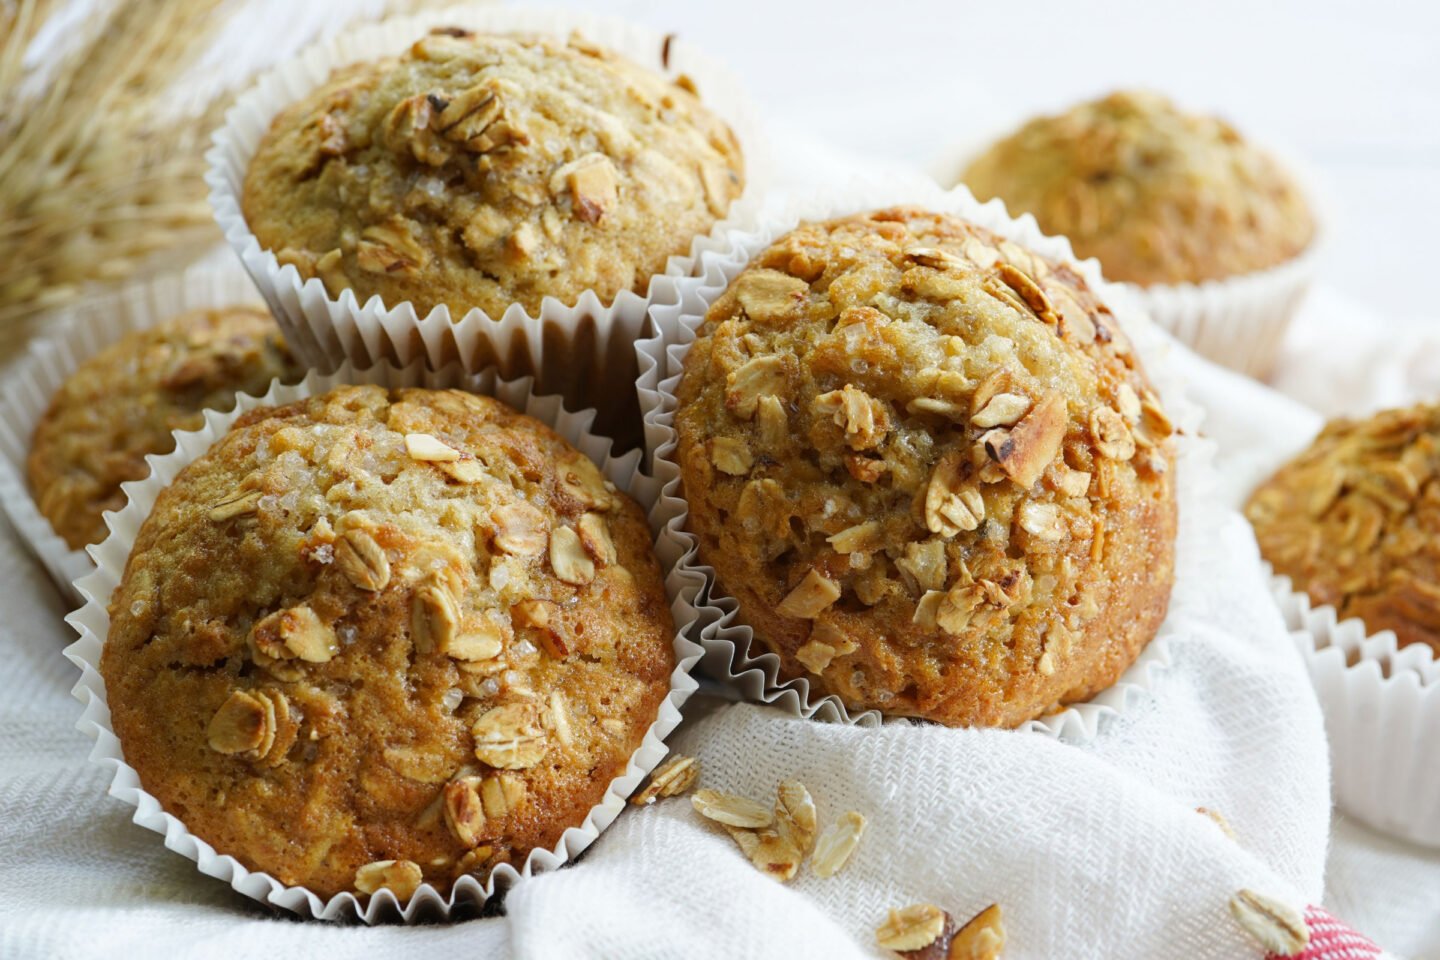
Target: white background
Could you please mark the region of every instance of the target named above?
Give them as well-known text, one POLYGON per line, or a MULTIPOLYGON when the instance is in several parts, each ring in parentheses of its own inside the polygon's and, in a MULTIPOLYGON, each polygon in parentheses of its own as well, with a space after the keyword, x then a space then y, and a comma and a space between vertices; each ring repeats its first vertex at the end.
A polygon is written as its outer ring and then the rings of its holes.
MULTIPOLYGON (((1337 323, 1308 322, 1310 332, 1335 330, 1327 349, 1314 348, 1307 368, 1317 397, 1353 407, 1362 385, 1336 388, 1341 372, 1419 381, 1418 371, 1385 366, 1373 334, 1336 344, 1347 328, 1373 327, 1374 315, 1346 305, 1374 305, 1383 321, 1440 319, 1431 296, 1432 221, 1440 214, 1440 4, 1367 3, 1114 3, 897 0, 788 3, 777 0, 572 0, 562 5, 613 14, 679 34, 730 64, 768 115, 772 130, 821 168, 855 158, 925 169, 945 147, 1119 86, 1152 86, 1195 108, 1217 110, 1254 135, 1289 146, 1315 169, 1334 213, 1321 279, 1337 323)), ((0 738, 8 752, 0 780, 1 895, 0 956, 56 956, 55 943, 85 941, 84 953, 150 955, 166 937, 186 955, 228 952, 240 941, 270 956, 321 948, 336 955, 483 952, 482 938, 499 936, 496 924, 373 930, 281 922, 257 923, 258 911, 218 884, 196 884, 193 868, 129 821, 130 810, 102 794, 109 773, 79 761, 89 744, 71 729, 77 708, 64 694, 74 675, 55 653, 68 631, 60 625, 61 603, 0 523, 0 569, 14 588, 6 614, 5 673, 14 678, 0 713, 0 738), (4 948, 21 942, 52 945, 33 952, 4 948)), ((1408 848, 1337 815, 1327 866, 1326 903, 1335 913, 1401 952, 1440 958, 1440 854, 1408 848)), ((266 11, 283 6, 294 38, 260 30, 236 33, 201 72, 242 66, 257 47, 276 56, 330 16, 325 3, 267 0, 266 11)), ((560 917, 573 915, 572 884, 605 881, 597 851, 588 870, 564 871, 529 890, 561 892, 560 917)), ((666 868, 659 874, 676 914, 693 895, 666 868)), ((780 915, 796 903, 777 888, 771 914, 780 915)), ((796 930, 823 929, 811 915, 797 911, 796 930)), ((1402 353, 1408 341, 1386 338, 1384 349, 1402 353)))
POLYGON ((1139 0, 1087 3, 1076 0, 806 0, 591 0, 582 6, 672 31, 728 62, 778 128, 814 138, 817 152, 836 148, 871 159, 926 167, 948 144, 1017 123, 1038 110, 1054 110, 1120 86, 1147 86, 1169 94, 1186 106, 1221 113, 1246 132, 1281 145, 1312 167, 1332 219, 1322 264, 1321 281, 1399 318, 1440 317, 1440 310, 1421 299, 1437 270, 1433 223, 1440 218, 1440 4, 1418 0, 1276 2, 1235 0, 1185 3, 1139 0))

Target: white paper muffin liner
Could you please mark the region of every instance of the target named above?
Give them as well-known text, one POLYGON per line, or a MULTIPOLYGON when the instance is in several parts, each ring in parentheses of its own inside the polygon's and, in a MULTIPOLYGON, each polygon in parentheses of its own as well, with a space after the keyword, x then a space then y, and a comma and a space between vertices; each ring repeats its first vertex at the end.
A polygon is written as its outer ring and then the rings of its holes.
MULTIPOLYGON (((1112 285, 1125 288, 1152 321, 1198 353, 1222 365, 1262 380, 1271 372, 1277 360, 1290 323, 1300 307, 1313 278, 1329 216, 1325 196, 1306 166, 1297 160, 1293 151, 1253 139, 1293 177, 1304 194, 1315 222, 1315 232, 1308 246, 1297 256, 1273 267, 1222 279, 1194 283, 1142 285, 1115 281, 1112 285)), ((926 168, 941 185, 956 184, 971 160, 995 141, 1014 132, 1015 125, 990 128, 985 136, 971 135, 946 147, 926 168)))
POLYGON ((199 265, 47 314, 42 326, 46 333, 33 341, 16 361, 0 386, 0 504, 21 536, 68 599, 77 604, 82 601, 72 582, 93 569, 93 563, 83 550, 71 550, 39 510, 29 486, 26 463, 33 434, 56 391, 82 363, 128 334, 194 309, 252 304, 263 306, 249 278, 236 266, 199 265))
MULTIPOLYGON (((553 848, 533 850, 519 868, 501 863, 482 881, 470 875, 456 881, 448 898, 426 883, 404 905, 387 889, 370 896, 368 902, 344 892, 325 900, 305 887, 287 886, 265 872, 253 871, 190 832, 141 786, 137 772, 125 761, 121 745, 112 729, 104 682, 97 668, 109 628, 108 601, 120 581, 136 536, 161 490, 187 465, 204 453, 242 413, 257 407, 288 403, 348 383, 373 383, 388 386, 457 387, 495 397, 544 422, 599 465, 604 476, 650 511, 656 506, 660 485, 640 473, 641 451, 613 458, 609 440, 590 433, 593 411, 568 412, 558 397, 534 394, 531 380, 505 381, 492 374, 466 375, 454 364, 437 373, 415 364, 401 370, 384 364, 362 371, 347 363, 331 375, 313 371, 297 386, 274 383, 264 397, 242 396, 235 411, 206 411, 206 426, 195 432, 176 432, 177 450, 169 455, 149 458, 153 470, 147 479, 126 484, 127 506, 105 516, 111 533, 103 543, 88 548, 97 568, 75 583, 86 604, 66 618, 80 635, 64 652, 83 674, 71 693, 85 705, 76 727, 96 739, 89 759, 114 771, 108 793, 135 807, 134 822, 165 836, 165 846, 196 862, 201 873, 225 881, 238 892, 263 903, 322 920, 405 921, 448 919, 456 909, 478 908, 499 891, 539 871, 553 869, 580 855, 626 806, 627 798, 667 753, 664 740, 681 720, 681 707, 697 686, 690 673, 702 652, 678 627, 674 642, 677 665, 670 678, 670 692, 623 773, 611 782, 602 800, 590 810, 581 825, 567 829, 553 848)), ((685 608, 671 588, 672 609, 679 625, 685 608)))
POLYGON ((1334 606, 1313 607, 1307 594, 1295 590, 1289 577, 1273 576, 1272 583, 1277 603, 1307 666, 1323 712, 1330 749, 1335 802, 1344 812, 1379 830, 1418 844, 1440 848, 1440 765, 1434 761, 1435 744, 1440 741, 1440 664, 1425 644, 1399 646, 1393 630, 1370 634, 1359 619, 1340 620, 1334 606))
POLYGON ((753 110, 738 81, 724 67, 689 44, 623 21, 564 11, 511 9, 473 3, 364 26, 313 47, 261 77, 231 108, 207 155, 210 201, 220 227, 299 352, 315 367, 327 371, 347 359, 362 367, 383 359, 402 366, 424 358, 434 369, 456 360, 470 373, 496 366, 504 377, 538 376, 540 390, 562 394, 571 408, 597 407, 602 427, 610 424, 616 401, 633 414, 633 401, 609 389, 617 373, 626 384, 635 378, 633 346, 650 304, 675 303, 675 280, 690 274, 701 252, 721 248, 727 228, 753 226, 769 164, 753 110), (664 273, 652 277, 645 295, 624 291, 607 306, 590 290, 571 305, 547 296, 534 317, 517 303, 494 319, 478 308, 456 318, 444 304, 422 316, 410 301, 385 305, 377 295, 360 304, 352 290, 332 299, 319 279, 303 280, 294 266, 280 266, 274 252, 263 249, 245 221, 241 206, 244 179, 250 160, 277 113, 324 82, 336 67, 399 53, 437 25, 496 31, 525 31, 567 36, 573 31, 664 76, 688 75, 694 80, 706 105, 728 122, 741 143, 746 165, 746 190, 709 234, 696 236, 687 255, 670 257, 664 273), (553 355, 547 366, 544 354, 547 346, 553 355), (668 46, 668 67, 661 59, 668 46))
POLYGON ((1300 255, 1275 267, 1230 278, 1194 284, 1140 286, 1127 284, 1141 309, 1145 310, 1154 322, 1206 358, 1257 379, 1265 379, 1274 368, 1290 324, 1299 309, 1314 276, 1320 240, 1319 233, 1300 255))
MULTIPOLYGON (((656 479, 663 485, 661 501, 653 517, 663 525, 657 547, 694 619, 694 633, 705 650, 704 671, 731 686, 744 698, 774 704, 796 716, 861 725, 883 722, 878 711, 851 712, 836 696, 813 695, 807 678, 779 679, 780 658, 772 653, 752 653, 753 629, 737 622, 737 602, 719 590, 714 569, 698 561, 698 540, 685 529, 688 513, 676 461, 675 398, 684 356, 709 307, 755 254, 799 223, 897 204, 912 204, 932 211, 957 214, 1048 257, 1071 263, 1109 305, 1145 363, 1146 371, 1177 427, 1177 478, 1181 551, 1195 535, 1186 502, 1214 492, 1213 443, 1197 437, 1204 410, 1187 399, 1165 356, 1171 344, 1134 307, 1127 292, 1103 281, 1096 260, 1075 261, 1067 240, 1043 235, 1032 217, 1010 218, 999 202, 979 204, 963 186, 945 192, 926 178, 908 181, 863 181, 787 203, 757 231, 732 231, 727 249, 704 254, 699 275, 679 283, 680 303, 653 308, 651 332, 636 345, 641 374, 636 384, 645 418, 646 444, 656 479)), ((1116 684, 1087 701, 1023 724, 1023 728, 1075 743, 1093 739, 1105 718, 1124 712, 1133 702, 1150 698, 1153 678, 1169 667, 1168 639, 1178 628, 1172 615, 1116 684)), ((1176 583, 1170 610, 1183 606, 1186 584, 1176 583)))

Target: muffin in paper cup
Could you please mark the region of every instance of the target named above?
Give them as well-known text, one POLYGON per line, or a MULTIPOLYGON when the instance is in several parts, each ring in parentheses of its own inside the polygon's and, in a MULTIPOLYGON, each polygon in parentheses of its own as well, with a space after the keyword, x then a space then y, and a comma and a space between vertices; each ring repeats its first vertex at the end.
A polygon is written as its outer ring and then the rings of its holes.
POLYGON ((690 274, 699 255, 722 245, 726 227, 752 224, 766 175, 765 144, 756 127, 755 114, 736 80, 726 69, 685 42, 628 23, 574 12, 514 9, 469 4, 390 20, 352 30, 274 69, 238 98, 207 155, 210 201, 221 230, 280 321, 296 350, 318 369, 332 369, 344 359, 363 366, 383 360, 403 366, 422 358, 434 369, 454 361, 472 373, 494 366, 506 377, 535 376, 541 391, 560 393, 572 408, 595 407, 598 427, 626 447, 639 444, 638 415, 628 394, 609 390, 613 375, 627 383, 634 379, 634 344, 650 304, 675 302, 675 280, 690 274), (494 317, 477 307, 458 317, 443 303, 423 314, 412 301, 385 303, 377 294, 362 303, 350 289, 333 298, 319 278, 303 279, 294 265, 279 263, 276 251, 264 249, 246 222, 241 206, 244 180, 258 146, 278 113, 324 83, 336 68, 400 53, 435 27, 564 36, 575 33, 664 77, 690 77, 707 107, 728 124, 741 145, 745 167, 745 190, 707 234, 696 235, 684 255, 672 256, 643 292, 622 291, 607 305, 594 290, 583 291, 573 303, 547 296, 533 314, 516 302, 494 317))
POLYGON ((1337 806, 1374 827, 1418 843, 1440 847, 1440 772, 1430 758, 1434 738, 1440 731, 1440 589, 1437 585, 1434 528, 1440 513, 1436 497, 1440 405, 1422 403, 1358 417, 1336 417, 1249 493, 1244 509, 1271 575, 1276 599, 1305 661, 1324 714, 1331 753, 1337 806))
MULTIPOLYGON (((86 604, 66 618, 80 636, 64 653, 82 672, 72 694, 85 705, 78 727, 96 740, 90 759, 114 771, 108 793, 135 807, 134 821, 165 836, 165 846, 195 861, 201 873, 223 880, 249 898, 316 919, 410 922, 466 915, 521 878, 565 864, 586 849, 626 806, 626 798, 666 755, 665 739, 681 720, 681 707, 697 685, 689 674, 702 651, 679 630, 673 640, 676 666, 669 678, 669 689, 638 750, 579 825, 567 828, 552 849, 533 849, 519 867, 501 862, 482 880, 468 874, 455 881, 447 898, 424 882, 404 904, 386 887, 363 899, 347 891, 325 899, 305 887, 285 885, 267 873, 251 870, 194 834, 142 787, 136 770, 128 764, 111 724, 105 684, 98 667, 110 627, 109 600, 122 578, 136 536, 162 490, 188 465, 208 450, 244 412, 260 407, 290 403, 348 383, 388 386, 456 387, 496 398, 546 424, 599 466, 603 477, 653 511, 658 499, 658 484, 639 473, 640 451, 615 458, 609 440, 590 433, 593 411, 567 412, 558 397, 534 394, 530 380, 506 381, 491 373, 469 376, 453 365, 434 373, 418 363, 402 369, 383 364, 362 371, 345 362, 334 374, 313 372, 295 387, 275 383, 264 397, 243 396, 234 412, 207 411, 204 429, 176 434, 177 448, 171 455, 151 458, 152 472, 148 479, 126 484, 127 506, 107 516, 111 537, 89 550, 97 569, 75 583, 86 604)), ((667 587, 677 622, 685 607, 667 587)))
POLYGON ((1122 713, 1133 701, 1149 699, 1152 678, 1169 667, 1168 637, 1185 626, 1173 614, 1185 605, 1186 577, 1196 575, 1194 540, 1207 534, 1196 526, 1184 504, 1209 494, 1213 445, 1196 437, 1202 410, 1185 399, 1164 357, 1170 345, 1133 307, 1125 292, 1104 283, 1094 260, 1076 264, 1066 241, 1042 235, 1031 218, 1011 219, 999 203, 979 204, 963 187, 944 192, 925 179, 907 183, 856 183, 789 204, 757 231, 731 233, 728 250, 704 255, 698 275, 680 284, 680 303, 653 309, 651 334, 637 344, 641 372, 637 384, 655 477, 664 487, 655 517, 663 526, 658 547, 679 581, 681 602, 690 603, 697 637, 705 650, 704 668, 746 698, 775 704, 795 715, 869 726, 883 721, 877 710, 850 711, 838 697, 813 694, 807 678, 780 680, 780 659, 772 653, 752 651, 753 629, 738 622, 736 601, 722 592, 713 569, 697 560, 698 539, 686 529, 688 512, 675 455, 677 438, 674 420, 682 361, 708 310, 754 255, 802 221, 822 220, 879 207, 910 204, 932 212, 955 214, 1077 270, 1121 320, 1179 430, 1177 580, 1168 616, 1154 637, 1116 683, 1092 698, 1023 724, 1021 728, 1072 741, 1093 739, 1105 717, 1122 713))
POLYGON ((0 385, 4 416, 0 418, 0 502, 13 524, 55 582, 72 602, 82 602, 72 583, 94 568, 86 551, 70 548, 39 510, 27 478, 27 460, 35 430, 59 387, 88 359, 128 334, 192 310, 248 304, 262 305, 250 280, 237 266, 202 264, 50 313, 44 325, 47 332, 30 343, 0 385))
POLYGON ((1331 754, 1335 802, 1343 811, 1378 830, 1418 844, 1440 848, 1440 770, 1430 756, 1440 731, 1440 665, 1427 645, 1416 643, 1400 646, 1393 630, 1370 634, 1359 619, 1340 620, 1333 605, 1313 606, 1307 594, 1295 590, 1289 577, 1272 576, 1275 599, 1306 664, 1323 712, 1331 754))
MULTIPOLYGON (((1308 167, 1296 159, 1294 152, 1264 140, 1249 139, 1293 181, 1306 202, 1313 224, 1313 237, 1296 256, 1273 266, 1200 282, 1142 284, 1112 280, 1112 285, 1126 289, 1138 309, 1144 311, 1152 321, 1204 357, 1257 379, 1265 379, 1274 368, 1291 321, 1298 312, 1313 279, 1330 215, 1326 198, 1308 167)), ((989 146, 1016 131, 1014 124, 992 125, 945 146, 925 167, 940 185, 957 185, 969 167, 989 146)))

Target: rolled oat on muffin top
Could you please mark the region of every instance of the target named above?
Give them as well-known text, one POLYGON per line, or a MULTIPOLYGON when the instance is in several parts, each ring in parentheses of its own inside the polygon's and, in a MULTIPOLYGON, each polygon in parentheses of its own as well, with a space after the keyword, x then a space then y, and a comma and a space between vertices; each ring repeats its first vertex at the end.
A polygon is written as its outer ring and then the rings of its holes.
POLYGON ((147 455, 169 453, 174 447, 172 431, 199 429, 205 408, 232 409, 236 392, 263 394, 274 379, 299 380, 304 370, 290 354, 269 312, 259 307, 237 306, 191 311, 144 330, 131 332, 81 365, 59 388, 34 432, 27 462, 28 479, 39 509, 55 531, 73 550, 104 540, 108 534, 102 513, 120 509, 126 501, 120 484, 148 476, 147 455))
POLYGON ((742 192, 744 169, 740 146, 727 125, 704 106, 685 77, 674 83, 582 40, 515 34, 478 34, 445 28, 426 35, 401 56, 340 68, 329 81, 279 114, 257 149, 244 180, 242 212, 261 245, 308 277, 319 277, 333 297, 350 288, 362 303, 377 294, 387 306, 412 301, 421 315, 443 303, 457 320, 475 306, 496 319, 514 302, 535 314, 547 295, 571 305, 588 289, 607 303, 624 290, 644 294, 652 275, 664 273, 668 257, 689 254, 694 237, 707 233, 742 192))
POLYGON ((1382 412, 1365 419, 1339 419, 1329 422, 1309 447, 1253 492, 1244 512, 1254 527, 1262 556, 1316 604, 1334 606, 1340 618, 1359 617, 1370 632, 1393 630, 1401 646, 1420 642, 1440 654, 1440 476, 1440 405, 1428 404, 1382 412))
POLYGON ((532 848, 553 848, 566 828, 579 826, 635 752, 669 691, 674 629, 645 519, 639 506, 608 484, 594 464, 544 425, 489 398, 453 391, 362 386, 247 414, 161 493, 140 531, 110 606, 111 626, 100 662, 114 729, 144 788, 200 838, 246 865, 323 896, 391 888, 403 902, 422 881, 445 893, 456 879, 508 862, 519 868, 532 848))
POLYGON ((873 709, 957 725, 1013 726, 1108 687, 1152 638, 1166 612, 1172 582, 1176 513, 1171 426, 1114 317, 1076 273, 958 218, 901 207, 801 226, 759 254, 713 306, 687 355, 677 394, 678 463, 701 561, 716 568, 720 588, 734 596, 760 647, 780 656, 782 678, 808 677, 812 690, 838 696, 850 709, 873 709))
POLYGON ((1183 113, 1167 99, 1153 93, 1126 91, 1075 106, 1058 115, 1035 118, 976 158, 960 178, 980 200, 1002 198, 1012 215, 1031 213, 1044 231, 1069 237, 1076 255, 1100 259, 1106 278, 1143 285, 1194 283, 1228 278, 1280 265, 1302 254, 1315 237, 1315 221, 1303 192, 1284 168, 1219 118, 1183 113))

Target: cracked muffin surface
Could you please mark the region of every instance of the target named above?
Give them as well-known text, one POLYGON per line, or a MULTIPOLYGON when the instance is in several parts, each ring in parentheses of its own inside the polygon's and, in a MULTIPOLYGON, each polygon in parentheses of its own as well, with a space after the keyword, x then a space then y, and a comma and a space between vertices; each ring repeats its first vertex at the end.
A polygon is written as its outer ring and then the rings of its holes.
POLYGON ((531 848, 552 848, 566 828, 580 825, 640 744, 669 690, 674 630, 643 511, 604 480, 595 465, 548 428, 492 399, 459 391, 342 387, 319 397, 248 413, 162 492, 142 527, 110 606, 111 626, 101 662, 115 733, 144 787, 195 834, 248 866, 326 896, 390 888, 403 900, 424 880, 444 893, 462 875, 484 876, 501 861, 520 867, 531 848))
POLYGON ((711 308, 685 360, 677 395, 678 464, 700 552, 755 633, 757 650, 779 654, 782 678, 807 677, 813 690, 836 695, 849 706, 961 725, 1012 726, 1108 687, 1153 636, 1166 611, 1172 581, 1176 513, 1172 427, 1115 319, 1076 272, 957 218, 902 207, 801 226, 756 256, 711 308))
POLYGON ((1305 197, 1286 169, 1220 119, 1181 112, 1164 96, 1128 90, 1073 107, 1057 116, 1038 117, 990 147, 960 177, 981 201, 1001 197, 1012 215, 1032 213, 1044 231, 1069 237, 1077 256, 1100 259, 1106 278, 1144 285, 1194 283, 1230 277, 1276 266, 1301 254, 1314 238, 1315 222, 1305 197))
POLYGON ((623 291, 646 292, 651 275, 664 273, 668 257, 689 254, 694 237, 708 232, 741 193, 745 173, 740 146, 726 124, 704 106, 685 77, 673 83, 578 37, 565 40, 518 34, 480 34, 451 29, 431 32, 398 57, 341 68, 328 82, 281 112, 260 144, 246 174, 241 206, 259 242, 306 278, 319 277, 333 297, 350 288, 362 303, 377 294, 389 306, 411 300, 421 315, 444 303, 456 320, 476 306, 497 319, 512 302, 535 314, 547 295, 570 305, 592 288, 605 304, 623 291))
POLYGON ((1245 509, 1265 559, 1317 605, 1334 605, 1340 619, 1360 618, 1370 633, 1393 629, 1401 646, 1421 642, 1440 655, 1440 404, 1385 411, 1365 419, 1339 419, 1328 423, 1310 446, 1254 491, 1245 509))
POLYGON ((147 454, 166 454, 175 448, 171 431, 199 429, 205 409, 232 409, 236 392, 262 394, 274 379, 299 380, 304 370, 290 354, 270 314, 261 307, 234 307, 191 311, 144 330, 132 332, 81 365, 59 388, 33 434, 27 469, 30 486, 40 511, 72 550, 104 540, 108 534, 102 513, 120 509, 126 501, 120 484, 148 476, 147 454))

